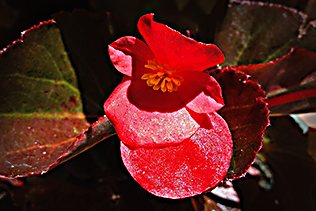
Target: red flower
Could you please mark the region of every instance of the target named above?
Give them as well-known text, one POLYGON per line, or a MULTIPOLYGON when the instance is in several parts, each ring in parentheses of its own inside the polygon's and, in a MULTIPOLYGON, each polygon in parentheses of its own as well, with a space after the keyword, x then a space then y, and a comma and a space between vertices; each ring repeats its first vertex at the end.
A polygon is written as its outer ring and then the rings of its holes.
POLYGON ((143 148, 131 149, 121 142, 121 153, 124 164, 134 179, 144 188, 148 191, 157 196, 175 199, 189 197, 205 192, 217 186, 224 178, 229 167, 232 154, 232 141, 228 126, 224 120, 215 112, 208 115, 209 121, 213 122, 213 129, 207 129, 203 128, 204 125, 195 132, 194 135, 184 141, 180 144, 176 145, 158 148, 143 148))
POLYGON ((205 113, 211 113, 217 111, 224 105, 220 87, 215 79, 202 71, 210 67, 218 65, 224 61, 224 57, 222 53, 215 45, 200 43, 179 33, 165 25, 153 21, 153 13, 141 17, 138 23, 138 28, 148 45, 135 37, 127 36, 119 39, 109 45, 110 58, 116 68, 126 76, 123 81, 114 91, 104 105, 105 113, 114 126, 119 137, 124 144, 133 147, 153 147, 177 144, 189 138, 199 129, 201 124, 208 119, 205 113))
POLYGON ((138 23, 139 30, 148 45, 134 37, 123 37, 109 45, 110 58, 116 68, 125 75, 123 82, 116 88, 104 105, 105 113, 114 126, 121 141, 121 153, 124 164, 134 179, 144 188, 157 196, 171 198, 183 198, 202 193, 215 187, 223 180, 229 167, 232 153, 232 138, 226 122, 215 111, 219 110, 224 105, 220 87, 215 79, 202 71, 224 61, 224 56, 216 46, 197 42, 162 24, 153 21, 153 13, 141 17, 138 23))

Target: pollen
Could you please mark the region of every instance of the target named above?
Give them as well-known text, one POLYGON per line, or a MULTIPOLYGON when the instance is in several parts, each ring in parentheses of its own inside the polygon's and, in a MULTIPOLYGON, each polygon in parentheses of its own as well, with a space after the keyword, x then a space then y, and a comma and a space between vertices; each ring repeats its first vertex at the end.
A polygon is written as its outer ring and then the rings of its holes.
POLYGON ((150 87, 151 87, 155 90, 159 90, 159 88, 162 92, 166 92, 166 91, 170 92, 177 91, 183 80, 183 78, 179 76, 172 74, 178 71, 178 69, 175 69, 171 68, 167 63, 163 64, 159 63, 156 59, 152 60, 148 60, 146 65, 144 66, 147 68, 153 70, 153 72, 149 73, 145 73, 141 78, 141 79, 146 80, 146 84, 150 87))

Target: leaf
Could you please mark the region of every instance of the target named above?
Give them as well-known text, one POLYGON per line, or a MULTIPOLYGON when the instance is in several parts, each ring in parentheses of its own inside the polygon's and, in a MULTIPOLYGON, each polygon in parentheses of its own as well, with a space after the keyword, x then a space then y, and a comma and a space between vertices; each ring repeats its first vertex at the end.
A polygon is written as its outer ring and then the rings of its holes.
MULTIPOLYGON (((262 199, 263 197, 268 198, 272 198, 274 204, 274 200, 277 199, 279 203, 278 210, 315 210, 315 201, 313 195, 316 185, 316 162, 308 155, 308 136, 304 135, 295 122, 289 117, 270 117, 271 127, 268 127, 265 133, 265 142, 261 154, 266 160, 274 174, 274 184, 272 188, 273 191, 267 193, 270 197, 266 195, 255 196, 253 192, 250 193, 252 199, 260 197, 262 199), (301 181, 306 181, 309 183, 306 184, 301 181)), ((271 208, 265 208, 268 210, 274 210, 271 208)), ((248 195, 245 195, 245 200, 248 195)))
POLYGON ((239 66, 235 68, 250 75, 252 80, 260 84, 266 92, 268 96, 280 91, 282 89, 288 89, 299 85, 306 82, 310 83, 312 80, 316 80, 313 75, 316 73, 316 53, 302 49, 292 47, 289 53, 279 59, 277 59, 265 64, 257 64, 245 66, 239 66), (303 80, 306 79, 306 81, 303 80))
POLYGON ((311 112, 309 113, 293 114, 289 115, 292 117, 302 130, 304 134, 306 134, 310 128, 311 129, 316 128, 316 112, 311 112))
POLYGON ((281 58, 265 64, 256 64, 252 65, 235 67, 236 70, 242 71, 250 75, 252 80, 260 84, 267 94, 270 111, 270 115, 286 115, 295 112, 312 110, 315 109, 316 103, 316 53, 299 48, 293 47, 289 53, 281 58))
POLYGON ((22 39, 15 42, 1 53, 0 62, 0 98, 1 102, 0 109, 0 175, 6 177, 10 177, 26 176, 39 173, 43 171, 61 155, 65 152, 69 144, 76 139, 74 137, 84 131, 89 125, 82 112, 82 106, 80 97, 80 93, 77 87, 76 76, 64 48, 59 31, 53 21, 43 22, 43 23, 28 30, 23 33, 22 39))
POLYGON ((222 211, 222 210, 215 201, 205 195, 203 195, 203 197, 205 201, 204 207, 204 211, 214 211, 212 210, 218 211, 222 211))
POLYGON ((217 80, 221 87, 225 105, 218 113, 225 119, 230 129, 233 140, 233 155, 229 170, 226 176, 227 179, 233 179, 245 175, 248 169, 253 162, 262 144, 262 135, 269 122, 268 117, 268 110, 265 101, 265 94, 258 84, 247 79, 247 75, 243 72, 237 71, 230 67, 227 66, 222 69, 213 70, 210 74, 217 80))
POLYGON ((115 130, 112 125, 111 123, 105 115, 104 117, 100 117, 99 120, 90 126, 89 129, 79 136, 77 137, 75 141, 71 143, 71 145, 67 148, 67 152, 66 152, 62 155, 53 163, 50 166, 44 173, 52 169, 56 166, 76 156, 77 155, 82 153, 88 149, 89 149, 98 143, 111 136, 116 134, 115 130))
POLYGON ((269 61, 280 57, 287 53, 292 45, 295 44, 299 34, 299 29, 305 21, 306 15, 293 9, 280 5, 257 2, 252 2, 246 1, 236 2, 234 1, 228 5, 228 9, 220 31, 217 35, 215 39, 216 42, 225 55, 226 59, 225 65, 235 65, 256 63, 260 62, 265 63, 269 61))
POLYGON ((70 51, 70 57, 76 70, 78 78, 80 90, 82 95, 84 106, 84 111, 87 116, 97 117, 104 114, 103 107, 102 108, 104 102, 121 80, 122 76, 113 66, 108 58, 107 45, 109 44, 115 39, 114 36, 118 34, 131 29, 131 27, 114 17, 108 13, 104 14, 99 14, 78 9, 71 12, 61 12, 53 15, 58 27, 60 28, 67 50, 70 51))
POLYGON ((316 20, 312 20, 307 24, 305 28, 302 29, 299 36, 300 38, 298 43, 297 44, 298 47, 303 48, 316 52, 316 20))
POLYGON ((223 184, 225 185, 220 185, 216 187, 216 188, 211 191, 211 193, 225 200, 227 200, 231 202, 235 202, 236 204, 240 203, 240 200, 237 193, 234 188, 231 182, 227 181, 223 184))
POLYGON ((223 205, 217 202, 205 195, 203 195, 203 198, 205 202, 204 205, 204 211, 240 211, 242 210, 238 208, 234 208, 224 205, 223 205))

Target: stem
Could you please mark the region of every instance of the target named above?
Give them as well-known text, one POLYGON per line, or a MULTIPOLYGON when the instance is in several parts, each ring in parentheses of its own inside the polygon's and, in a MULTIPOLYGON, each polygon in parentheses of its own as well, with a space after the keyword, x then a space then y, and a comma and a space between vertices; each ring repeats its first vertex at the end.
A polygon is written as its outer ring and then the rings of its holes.
POLYGON ((277 106, 288 103, 313 97, 316 97, 316 87, 314 88, 308 89, 295 92, 274 97, 267 99, 266 101, 268 104, 269 109, 271 107, 277 106))
POLYGON ((194 211, 199 211, 198 206, 197 208, 197 204, 194 198, 192 196, 191 198, 191 202, 194 209, 194 211))

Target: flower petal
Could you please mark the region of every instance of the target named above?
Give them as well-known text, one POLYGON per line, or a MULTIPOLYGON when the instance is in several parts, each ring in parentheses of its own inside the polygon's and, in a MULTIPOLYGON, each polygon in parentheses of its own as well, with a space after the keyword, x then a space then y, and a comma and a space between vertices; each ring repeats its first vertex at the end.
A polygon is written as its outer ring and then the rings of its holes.
POLYGON ((177 76, 181 77, 183 80, 176 91, 171 92, 163 92, 160 90, 153 90, 153 88, 148 86, 145 81, 137 78, 133 79, 128 91, 128 100, 140 109, 147 111, 172 112, 181 109, 186 106, 188 108, 198 113, 210 113, 218 110, 223 107, 224 104, 221 92, 221 88, 215 79, 207 73, 194 71, 185 71, 183 72, 178 72, 177 76))
POLYGON ((154 14, 148 14, 140 17, 138 24, 138 28, 141 34, 152 51, 154 53, 161 63, 166 63, 170 66, 174 68, 178 68, 184 71, 202 71, 210 67, 215 66, 219 64, 224 62, 224 56, 217 46, 210 44, 201 43, 187 37, 163 24, 153 21, 154 14))
POLYGON ((150 111, 167 112, 174 112, 180 109, 183 109, 185 105, 180 99, 175 92, 163 92, 160 90, 155 90, 151 87, 147 85, 145 80, 134 78, 136 79, 132 79, 131 85, 129 86, 127 96, 129 101, 139 109, 150 112, 150 111))
POLYGON ((178 145, 169 146, 161 148, 144 148, 130 149, 121 142, 121 154, 123 162, 127 169, 135 180, 144 188, 151 193, 157 196, 175 199, 189 197, 202 193, 217 186, 225 176, 230 164, 232 152, 232 141, 229 129, 225 121, 216 113, 209 114, 209 116, 214 125, 214 129, 207 129, 201 128, 190 138, 178 145))
POLYGON ((203 72, 189 71, 177 73, 184 79, 178 89, 177 94, 181 100, 186 106, 186 107, 191 109, 195 112, 200 113, 209 113, 214 112, 222 108, 224 105, 221 88, 217 81, 213 77, 208 74, 203 72))
MULTIPOLYGON (((183 106, 183 108, 173 112, 164 112, 150 111, 150 112, 140 109, 129 101, 127 97, 127 91, 131 83, 131 80, 126 80, 118 86, 104 104, 104 109, 107 116, 113 125, 119 137, 124 144, 135 147, 145 147, 162 146, 174 144, 182 142, 184 139, 188 138, 199 128, 199 124, 193 119, 188 111, 183 106)), ((153 89, 152 92, 156 92, 153 89)), ((139 96, 143 98, 145 96, 139 96)))
POLYGON ((144 74, 150 72, 149 69, 143 66, 147 64, 147 60, 152 60, 155 58, 153 53, 145 43, 138 39, 134 37, 128 36, 120 38, 108 46, 109 55, 112 62, 116 69, 122 73, 128 76, 140 77, 144 74))

